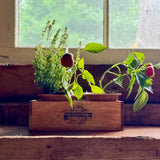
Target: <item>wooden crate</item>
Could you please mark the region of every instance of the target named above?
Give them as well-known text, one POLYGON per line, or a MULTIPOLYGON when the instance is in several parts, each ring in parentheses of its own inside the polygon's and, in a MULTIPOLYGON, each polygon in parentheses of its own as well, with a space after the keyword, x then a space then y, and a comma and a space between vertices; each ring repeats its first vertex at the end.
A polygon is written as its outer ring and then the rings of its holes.
POLYGON ((68 101, 40 101, 34 100, 30 102, 29 128, 29 130, 33 131, 62 130, 122 130, 123 128, 122 102, 120 101, 109 101, 111 102, 103 101, 74 101, 73 104, 73 109, 70 108, 68 101))

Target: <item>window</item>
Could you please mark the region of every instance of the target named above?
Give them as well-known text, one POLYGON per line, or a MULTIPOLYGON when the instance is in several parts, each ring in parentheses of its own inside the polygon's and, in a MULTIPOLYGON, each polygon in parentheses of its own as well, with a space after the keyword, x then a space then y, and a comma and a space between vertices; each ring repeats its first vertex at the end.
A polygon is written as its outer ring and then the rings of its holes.
MULTIPOLYGON (((77 48, 79 41, 81 41, 85 44, 89 42, 94 42, 103 43, 103 30, 106 29, 103 25, 103 21, 104 13, 103 8, 104 4, 104 0, 39 0, 19 0, 19 41, 19 47, 34 47, 39 44, 40 40, 40 34, 45 24, 49 20, 56 19, 56 26, 63 28, 67 26, 69 30, 69 46, 77 48)), ((109 22, 109 47, 112 48, 159 48, 159 19, 159 6, 156 1, 124 0, 116 1, 118 0, 109 0, 109 22)))
POLYGON ((140 11, 140 0, 120 0, 118 1, 114 0, 110 0, 109 3, 109 46, 112 48, 129 48, 138 47, 135 45, 136 41, 136 35, 138 27, 140 11))
POLYGON ((112 48, 137 48, 156 49, 160 49, 160 1, 152 0, 118 0, 120 1, 113 0, 109 0, 109 46, 112 48))
POLYGON ((68 29, 69 36, 68 43, 68 47, 78 47, 79 41, 82 41, 82 44, 87 44, 88 42, 92 42, 103 43, 103 0, 19 0, 19 47, 33 47, 37 46, 40 42, 42 29, 45 27, 47 21, 55 19, 56 20, 55 29, 56 30, 59 28, 64 29, 65 25, 68 29))
MULTIPOLYGON (((146 61, 150 61, 154 63, 159 63, 159 41, 158 39, 160 34, 157 28, 158 28, 160 22, 158 22, 159 18, 158 17, 160 2, 151 0, 118 0, 120 1, 114 0, 104 0, 105 4, 104 11, 104 23, 105 21, 104 30, 104 40, 105 44, 109 44, 111 48, 98 55, 83 54, 86 63, 91 64, 112 64, 124 60, 126 56, 127 56, 131 46, 134 50, 143 52, 146 56, 146 61), (126 26, 134 26, 132 32, 125 34, 133 37, 130 43, 124 34, 126 31, 126 26), (138 46, 142 42, 143 38, 151 40, 144 45, 138 46), (117 40, 119 43, 119 39, 125 39, 123 45, 118 44, 118 46, 115 45, 117 40), (118 20, 122 19, 121 23, 114 25, 115 21, 120 21, 118 20), (137 18, 138 16, 141 17, 136 21, 132 20, 132 18, 137 18), (139 33, 141 38, 137 38, 138 31, 139 33), (139 19, 143 22, 139 26, 139 19), (119 11, 123 11, 122 15, 120 15, 119 11), (131 18, 127 19, 130 13, 131 18), (124 24, 125 20, 128 24, 126 25, 124 24), (147 28, 146 23, 150 23, 147 28), (116 33, 114 29, 118 29, 116 33), (134 9, 130 9, 134 6, 134 9), (152 11, 154 7, 154 12, 152 11), (139 10, 139 13, 136 11, 139 10), (125 13, 126 16, 123 15, 125 13)), ((18 46, 18 41, 15 37, 15 31, 18 32, 17 28, 18 28, 17 24, 18 20, 18 11, 21 12, 18 8, 18 0, 0 0, 0 18, 1 22, 0 29, 0 55, 10 56, 8 60, 2 57, 0 58, 0 62, 15 63, 31 63, 34 56, 34 52, 35 48, 33 47, 27 48, 24 46, 18 46)), ((96 31, 101 39, 102 37, 102 32, 96 31)), ((74 52, 74 49, 70 49, 70 52, 74 52)), ((48 0, 48 2, 52 3, 52 0, 48 0)), ((22 3, 27 0, 21 0, 22 3)), ((102 10, 102 4, 98 4, 100 5, 102 10)), ((81 1, 86 2, 86 0, 81 0, 81 1)), ((36 2, 31 0, 30 0, 30 2, 36 2)), ((95 1, 100 2, 101 0, 95 1)), ((90 5, 87 6, 90 8, 90 5)), ((59 3, 62 1, 58 1, 59 3)))

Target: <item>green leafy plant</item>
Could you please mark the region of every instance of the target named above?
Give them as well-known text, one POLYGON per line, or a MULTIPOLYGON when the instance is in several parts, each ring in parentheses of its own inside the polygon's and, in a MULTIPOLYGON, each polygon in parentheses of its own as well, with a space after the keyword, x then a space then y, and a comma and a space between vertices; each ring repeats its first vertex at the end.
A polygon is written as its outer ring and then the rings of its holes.
POLYGON ((55 21, 54 19, 52 22, 48 21, 46 26, 42 32, 42 40, 45 38, 47 41, 48 46, 44 48, 43 49, 42 44, 41 42, 37 48, 36 47, 36 52, 35 57, 33 61, 33 66, 35 70, 35 83, 36 83, 38 87, 43 89, 44 93, 60 94, 65 94, 71 106, 72 106, 72 95, 73 95, 79 100, 82 98, 83 94, 83 89, 80 85, 78 81, 78 80, 81 75, 82 79, 83 79, 87 81, 91 88, 92 92, 97 93, 104 93, 104 91, 99 87, 95 85, 94 77, 93 76, 89 71, 84 68, 84 59, 80 57, 80 53, 86 50, 92 52, 98 53, 107 48, 107 47, 104 46, 100 44, 93 43, 89 44, 83 49, 81 49, 81 43, 80 43, 75 60, 73 59, 73 55, 69 53, 65 53, 65 49, 67 45, 66 43, 68 36, 67 32, 67 28, 66 27, 64 31, 65 32, 60 35, 60 31, 62 30, 58 29, 54 34, 53 32, 55 21))
MULTIPOLYGON (((160 69, 160 63, 154 65, 150 63, 144 63, 145 57, 146 56, 142 53, 138 52, 133 52, 128 54, 128 56, 123 62, 117 63, 113 65, 103 73, 99 81, 99 86, 104 92, 108 89, 106 88, 113 83, 123 88, 123 85, 124 77, 126 77, 129 79, 128 92, 126 99, 129 97, 132 92, 134 84, 137 83, 138 83, 139 87, 136 95, 134 99, 133 110, 135 112, 139 111, 141 109, 145 106, 148 101, 149 97, 147 91, 151 93, 153 93, 152 86, 153 78, 155 75, 154 68, 160 69), (106 83, 105 84, 104 79, 107 74, 111 74, 114 75, 114 78, 110 81, 106 83), (121 70, 121 66, 123 66, 126 68, 126 72, 122 72, 121 70), (115 70, 115 69, 117 69, 116 73, 115 70)), ((87 46, 83 49, 86 50, 91 53, 97 53, 101 50, 99 50, 96 52, 96 48, 98 48, 102 50, 106 49, 105 46, 98 44, 90 43, 86 45, 87 46)), ((92 93, 94 90, 94 88, 92 88, 92 93)))
MULTIPOLYGON (((84 64, 85 66, 84 59, 80 57, 81 52, 86 51, 93 53, 98 53, 106 49, 107 49, 107 47, 101 44, 95 43, 88 43, 83 50, 82 48, 81 50, 81 41, 80 43, 76 57, 75 62, 73 59, 74 63, 72 67, 69 63, 68 64, 64 63, 62 63, 62 59, 67 56, 66 55, 66 54, 63 55, 61 59, 61 62, 62 66, 66 67, 67 69, 66 73, 62 76, 63 87, 64 87, 66 95, 67 98, 70 103, 71 107, 72 105, 72 101, 71 94, 75 95, 75 97, 80 101, 83 96, 83 89, 81 85, 80 85, 78 80, 80 76, 82 79, 87 81, 90 87, 92 92, 97 94, 101 94, 104 93, 104 90, 95 84, 95 81, 93 76, 87 69, 86 71, 84 64), (65 78, 69 72, 72 72, 73 70, 73 80, 71 83, 65 80, 65 78)), ((71 62, 70 60, 70 56, 68 56, 69 60, 65 59, 67 63, 68 62, 71 62)), ((67 55, 69 55, 68 53, 67 55)))
POLYGON ((99 81, 99 85, 104 91, 110 84, 114 83, 120 86, 121 87, 123 87, 123 83, 124 77, 128 77, 129 81, 128 92, 127 98, 129 97, 133 89, 134 84, 137 82, 139 86, 139 88, 135 97, 135 101, 133 105, 133 111, 136 112, 143 108, 145 106, 149 99, 147 91, 148 91, 151 93, 153 93, 152 86, 153 79, 151 79, 155 76, 154 67, 158 69, 160 69, 160 63, 155 65, 153 65, 150 63, 144 63, 145 57, 146 56, 142 53, 138 52, 133 52, 128 54, 128 56, 123 62, 112 65, 111 67, 104 72, 100 80, 99 81), (112 74, 116 77, 114 79, 102 86, 102 82, 104 81, 104 76, 105 78, 106 74, 112 74), (122 66, 126 67, 126 71, 125 73, 121 71, 120 66, 122 66), (112 69, 114 69, 117 68, 118 72, 118 73, 113 72, 112 69))
MULTIPOLYGON (((48 47, 47 45, 44 49, 42 46, 42 41, 36 49, 36 52, 35 57, 33 61, 33 65, 35 70, 35 82, 37 85, 39 87, 43 89, 44 93, 54 93, 61 92, 61 90, 63 86, 62 81, 60 80, 63 74, 66 70, 67 69, 60 64, 60 60, 65 51, 64 48, 66 45, 66 41, 68 37, 67 30, 67 28, 65 28, 64 33, 60 36, 62 37, 58 38, 60 35, 60 29, 58 29, 54 35, 52 35, 53 29, 54 23, 55 25, 55 20, 51 21, 53 22, 48 21, 46 26, 42 32, 42 40, 46 39, 48 47), (58 39, 60 39, 59 42, 58 41, 57 43, 58 39)), ((70 73, 70 74, 67 78, 68 82, 69 80, 70 82, 72 73, 70 73)))

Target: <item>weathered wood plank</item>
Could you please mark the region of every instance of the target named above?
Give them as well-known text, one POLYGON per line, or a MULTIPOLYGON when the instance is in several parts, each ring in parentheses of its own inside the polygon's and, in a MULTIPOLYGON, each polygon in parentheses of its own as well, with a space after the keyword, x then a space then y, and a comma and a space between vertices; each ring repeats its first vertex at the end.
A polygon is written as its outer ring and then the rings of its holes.
POLYGON ((124 119, 125 125, 160 125, 160 104, 148 104, 141 110, 135 113, 134 113, 132 108, 133 104, 125 104, 123 105, 124 109, 124 119))
POLYGON ((0 103, 0 125, 28 125, 29 111, 29 103, 25 102, 22 103, 18 102, 11 102, 9 103, 0 103))
POLYGON ((0 65, 0 87, 0 101, 3 102, 1 101, 13 100, 11 101, 17 100, 21 101, 26 98, 31 98, 37 96, 37 94, 41 93, 41 92, 37 87, 34 82, 35 77, 34 76, 34 70, 32 65, 24 65, 18 64, 20 65, 9 64, 8 66, 2 65, 0 65))
POLYGON ((156 139, 140 137, 114 138, 106 137, 102 136, 100 137, 82 136, 78 137, 62 136, 52 136, 46 137, 42 136, 38 137, 16 137, 12 138, 8 137, 0 137, 0 159, 5 160, 54 160, 71 160, 75 159, 82 160, 125 160, 156 160, 160 159, 160 140, 156 139))
POLYGON ((28 127, 0 127, 0 159, 5 160, 67 160, 71 160, 75 159, 82 160, 141 160, 160 160, 160 127, 127 127, 122 131, 111 132, 101 131, 97 131, 91 132, 87 131, 79 132, 81 131, 48 132, 44 133, 38 136, 39 132, 35 132, 33 137, 33 134, 28 132, 28 127))

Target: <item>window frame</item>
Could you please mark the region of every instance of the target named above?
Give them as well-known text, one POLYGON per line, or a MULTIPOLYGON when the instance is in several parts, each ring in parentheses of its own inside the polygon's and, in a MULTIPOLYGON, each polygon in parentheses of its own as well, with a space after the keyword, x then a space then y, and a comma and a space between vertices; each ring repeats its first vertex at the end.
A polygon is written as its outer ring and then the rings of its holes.
MULTIPOLYGON (((2 23, 1 22, 0 29, 0 55, 6 56, 10 57, 8 59, 6 58, 0 57, 0 63, 6 63, 31 64, 35 54, 35 48, 15 47, 17 42, 16 36, 18 33, 18 24, 16 23, 18 20, 18 0, 1 0, 0 3, 1 8, 0 13, 0 19, 2 23)), ((127 56, 129 52, 133 50, 129 48, 127 49, 111 49, 113 48, 105 50, 101 53, 98 54, 98 58, 96 54, 94 55, 86 52, 82 53, 83 58, 84 57, 86 65, 87 64, 113 64, 124 60, 127 56)), ((154 63, 158 63, 159 61, 159 55, 160 49, 134 49, 134 50, 135 51, 144 53, 146 57, 146 62, 148 61, 154 63)), ((104 28, 107 28, 104 32, 104 42, 107 46, 108 43, 109 31, 108 23, 109 19, 108 8, 109 4, 109 0, 105 0, 105 5, 104 3, 105 8, 104 19, 104 28)), ((77 50, 76 48, 70 48, 69 51, 75 54, 77 50)))

